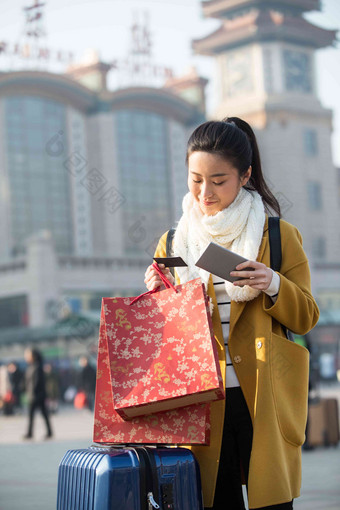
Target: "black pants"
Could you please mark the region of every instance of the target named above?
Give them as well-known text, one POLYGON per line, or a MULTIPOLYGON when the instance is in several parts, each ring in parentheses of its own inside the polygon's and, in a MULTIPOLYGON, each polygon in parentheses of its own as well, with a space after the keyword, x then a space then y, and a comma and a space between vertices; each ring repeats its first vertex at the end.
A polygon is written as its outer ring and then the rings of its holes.
POLYGON ((41 412, 46 424, 47 431, 47 435, 50 436, 52 435, 52 432, 46 407, 44 398, 40 400, 33 400, 29 405, 29 426, 27 435, 32 437, 33 433, 34 416, 37 409, 40 409, 41 412))
MULTIPOLYGON (((215 494, 213 510, 245 510, 242 488, 242 477, 246 482, 246 486, 248 480, 250 456, 252 445, 252 441, 253 431, 251 419, 241 388, 226 388, 226 407, 220 461, 215 494)), ((263 507, 267 510, 292 510, 293 506, 292 501, 282 504, 263 507)))

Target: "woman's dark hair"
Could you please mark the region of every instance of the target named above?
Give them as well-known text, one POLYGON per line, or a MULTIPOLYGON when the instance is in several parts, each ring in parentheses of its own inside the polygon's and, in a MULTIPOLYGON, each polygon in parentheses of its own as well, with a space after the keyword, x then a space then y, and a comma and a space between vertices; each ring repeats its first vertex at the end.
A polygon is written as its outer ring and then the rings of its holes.
POLYGON ((237 117, 228 117, 220 121, 209 121, 202 124, 196 128, 188 140, 186 162, 188 163, 189 156, 194 152, 200 151, 215 154, 229 162, 238 170, 241 179, 247 171, 250 165, 252 166, 252 173, 250 178, 244 188, 250 190, 257 191, 262 198, 266 211, 270 214, 271 210, 275 212, 278 216, 281 216, 280 206, 278 201, 268 187, 263 176, 259 151, 255 135, 249 124, 243 120, 237 117))
POLYGON ((34 362, 40 364, 38 365, 42 365, 43 363, 43 358, 41 352, 34 348, 31 349, 32 357, 34 362))

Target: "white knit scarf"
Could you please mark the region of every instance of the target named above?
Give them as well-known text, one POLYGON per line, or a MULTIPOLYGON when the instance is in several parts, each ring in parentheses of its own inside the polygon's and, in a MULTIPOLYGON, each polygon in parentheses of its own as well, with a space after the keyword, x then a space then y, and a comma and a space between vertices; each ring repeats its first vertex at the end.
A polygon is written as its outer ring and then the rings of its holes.
MULTIPOLYGON (((265 220, 264 206, 260 195, 254 191, 247 191, 242 187, 233 202, 226 208, 213 215, 206 215, 201 212, 198 203, 190 192, 183 198, 183 214, 176 229, 173 245, 174 256, 181 256, 188 266, 175 268, 182 283, 200 276, 207 289, 210 273, 194 265, 208 245, 212 241, 250 260, 256 260, 262 239, 265 220)), ((231 282, 225 281, 225 288, 232 301, 249 301, 257 297, 262 292, 247 285, 242 287, 234 286, 231 282)))

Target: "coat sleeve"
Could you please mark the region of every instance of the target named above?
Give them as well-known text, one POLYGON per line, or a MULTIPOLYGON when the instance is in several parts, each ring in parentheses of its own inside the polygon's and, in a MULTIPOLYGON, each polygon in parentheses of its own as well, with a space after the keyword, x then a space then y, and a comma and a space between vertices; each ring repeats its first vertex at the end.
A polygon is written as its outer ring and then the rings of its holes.
POLYGON ((267 295, 263 294, 264 310, 276 320, 290 330, 297 334, 304 335, 315 326, 319 318, 319 309, 311 293, 310 271, 307 257, 303 249, 301 235, 297 228, 281 219, 282 266, 279 273, 280 279, 280 287, 278 297, 274 304, 267 295))
MULTIPOLYGON (((154 257, 166 257, 166 243, 168 232, 167 230, 161 237, 156 248, 155 252, 154 257)), ((180 284, 180 280, 175 268, 174 274, 175 276, 175 280, 176 284, 180 284)))
POLYGON ((154 257, 166 257, 166 241, 168 233, 169 232, 165 232, 161 237, 156 248, 155 252, 154 257))

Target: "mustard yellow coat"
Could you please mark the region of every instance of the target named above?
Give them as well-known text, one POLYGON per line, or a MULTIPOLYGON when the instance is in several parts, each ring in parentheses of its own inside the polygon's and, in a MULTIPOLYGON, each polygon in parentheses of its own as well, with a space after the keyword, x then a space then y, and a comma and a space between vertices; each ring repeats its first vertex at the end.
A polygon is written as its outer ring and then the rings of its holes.
MULTIPOLYGON (((281 324, 299 335, 305 334, 316 325, 319 315, 319 310, 311 294, 309 265, 302 246, 302 238, 296 227, 281 219, 282 264, 280 274, 280 290, 275 304, 264 292, 250 302, 231 302, 229 345, 230 355, 252 418, 253 428, 253 443, 250 461, 248 484, 249 508, 256 508, 288 502, 300 495, 301 477, 301 446, 304 442, 307 413, 309 354, 305 348, 286 339, 281 324)), ((195 446, 191 447, 200 464, 205 507, 212 507, 218 470, 224 420, 225 400, 211 403, 211 440, 209 446, 195 446)), ((222 374, 225 378, 226 362, 223 334, 211 276, 207 291, 214 305, 212 319, 222 374)), ((268 233, 268 218, 266 218, 263 236, 257 260, 270 267, 270 255, 268 233)), ((166 257, 166 232, 160 239, 154 256, 166 257)))

